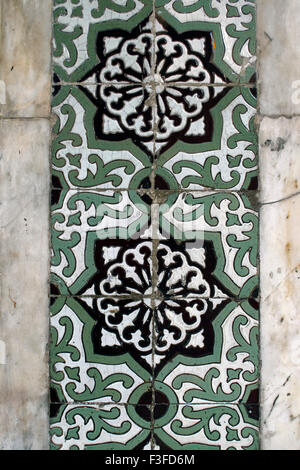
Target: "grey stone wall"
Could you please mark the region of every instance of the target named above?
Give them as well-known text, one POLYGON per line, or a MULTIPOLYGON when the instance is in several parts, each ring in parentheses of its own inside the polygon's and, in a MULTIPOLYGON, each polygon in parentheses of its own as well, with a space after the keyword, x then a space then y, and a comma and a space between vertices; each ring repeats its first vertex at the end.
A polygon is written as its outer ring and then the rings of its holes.
POLYGON ((48 449, 48 289, 49 175, 50 119, 51 0, 0 0, 1 19, 0 40, 0 449, 48 449))
MULTIPOLYGON (((0 449, 48 449, 48 278, 49 248, 48 237, 50 120, 51 0, 0 0, 0 225, 0 449)), ((299 224, 300 214, 300 165, 299 161, 300 127, 300 40, 299 0, 258 0, 259 116, 261 209, 260 214, 261 298, 261 449, 300 449, 300 343, 299 339, 300 271, 299 224)))
POLYGON ((261 296, 260 324, 261 348, 261 450, 281 449, 300 449, 300 251, 299 235, 300 215, 300 92, 300 13, 298 0, 257 0, 258 10, 258 48, 259 104, 260 176, 260 274, 261 296))

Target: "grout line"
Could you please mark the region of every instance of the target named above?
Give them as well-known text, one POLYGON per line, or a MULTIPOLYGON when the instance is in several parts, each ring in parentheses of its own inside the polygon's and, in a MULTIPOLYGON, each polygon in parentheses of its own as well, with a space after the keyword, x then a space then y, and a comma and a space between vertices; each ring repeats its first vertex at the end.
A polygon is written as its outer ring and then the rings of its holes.
MULTIPOLYGON (((223 401, 217 402, 211 401, 213 402, 203 401, 201 402, 196 402, 192 403, 188 402, 170 402, 166 403, 162 402, 155 402, 155 405, 160 405, 183 406, 205 406, 205 407, 217 405, 223 406, 225 405, 229 406, 250 405, 260 406, 258 402, 249 403, 247 402, 229 402, 223 401)), ((69 401, 65 402, 50 402, 51 405, 62 405, 60 406, 68 405, 72 405, 76 406, 81 405, 92 405, 101 407, 114 405, 115 406, 149 406, 149 403, 140 403, 118 402, 94 402, 88 401, 76 402, 69 401)))
MULTIPOLYGON (((89 192, 93 193, 98 192, 128 192, 153 195, 153 188, 127 188, 123 187, 113 188, 101 188, 97 187, 93 188, 78 187, 62 188, 52 186, 51 189, 54 191, 71 191, 80 193, 83 192, 89 192)), ((161 195, 162 194, 168 195, 166 194, 187 193, 209 193, 216 192, 214 193, 236 194, 256 194, 259 192, 257 190, 241 189, 232 189, 232 190, 217 188, 204 188, 202 189, 190 189, 186 188, 168 189, 157 189, 161 195)), ((295 193, 287 197, 292 197, 298 193, 295 193)))
MULTIPOLYGON (((247 83, 231 82, 217 83, 195 82, 173 82, 169 81, 171 82, 166 82, 166 86, 170 86, 174 87, 178 86, 183 87, 219 87, 223 88, 226 87, 236 87, 255 88, 258 86, 253 83, 247 83)), ((144 88, 149 85, 142 82, 56 82, 52 82, 52 87, 59 86, 70 86, 68 87, 79 86, 85 87, 92 86, 125 86, 140 87, 144 88)))
POLYGON ((156 100, 157 100, 155 83, 156 57, 156 19, 155 0, 153 0, 153 10, 150 18, 153 23, 152 27, 153 37, 152 41, 151 72, 152 77, 151 84, 152 89, 150 97, 152 109, 153 143, 153 160, 151 173, 150 177, 151 187, 153 194, 151 207, 152 245, 152 251, 151 255, 152 261, 152 277, 151 281, 152 287, 151 301, 152 317, 152 351, 151 355, 152 363, 151 392, 151 398, 150 415, 151 419, 150 432, 150 442, 151 450, 155 450, 155 439, 154 435, 155 421, 155 361, 156 339, 156 331, 155 310, 156 304, 154 294, 157 286, 158 266, 157 251, 158 247, 157 232, 159 229, 159 212, 158 207, 155 203, 156 197, 155 185, 156 167, 155 159, 156 147, 156 121, 157 117, 156 100))
POLYGON ((221 297, 217 296, 208 296, 204 297, 200 295, 188 296, 175 296, 177 295, 169 296, 164 296, 163 294, 157 295, 153 294, 149 295, 141 295, 138 297, 134 297, 122 295, 114 294, 109 295, 105 294, 96 295, 86 294, 50 294, 50 299, 56 300, 61 298, 72 299, 104 299, 119 300, 138 301, 142 301, 145 299, 153 299, 156 301, 158 300, 162 302, 168 301, 193 300, 226 300, 233 301, 239 303, 243 302, 250 299, 256 299, 256 297, 252 297, 224 296, 221 297))

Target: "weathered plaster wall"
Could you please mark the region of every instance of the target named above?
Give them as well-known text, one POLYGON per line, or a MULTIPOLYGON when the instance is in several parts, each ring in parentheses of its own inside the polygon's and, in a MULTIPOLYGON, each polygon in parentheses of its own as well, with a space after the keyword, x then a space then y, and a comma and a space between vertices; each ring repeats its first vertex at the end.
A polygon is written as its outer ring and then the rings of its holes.
MULTIPOLYGON (((0 195, 0 449, 48 449, 48 358, 47 354, 48 332, 48 209, 50 125, 50 80, 51 0, 0 0, 0 195)), ((261 382, 262 386, 261 409, 261 449, 300 449, 300 343, 299 339, 300 319, 300 254, 298 229, 300 221, 300 175, 298 151, 300 143, 300 78, 300 17, 298 0, 278 0, 257 0, 258 8, 259 79, 260 103, 260 163, 261 205, 260 243, 261 263, 261 382)))
POLYGON ((260 218, 261 298, 261 446, 262 450, 283 449, 300 449, 300 256, 299 230, 300 220, 300 92, 300 23, 299 0, 288 0, 284 3, 280 0, 257 0, 258 8, 259 83, 260 121, 260 193, 261 207, 260 218))
POLYGON ((0 347, 0 449, 48 449, 48 357, 47 353, 48 333, 48 249, 49 152, 50 83, 51 0, 0 0, 1 21, 0 40, 0 347))

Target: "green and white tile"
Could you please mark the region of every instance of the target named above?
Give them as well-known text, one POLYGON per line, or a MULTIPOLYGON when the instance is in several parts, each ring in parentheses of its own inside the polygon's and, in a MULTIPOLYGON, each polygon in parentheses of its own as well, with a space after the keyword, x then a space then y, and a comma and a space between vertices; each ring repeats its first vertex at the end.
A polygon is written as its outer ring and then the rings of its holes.
POLYGON ((51 444, 53 449, 153 450, 258 449, 259 376, 258 341, 259 314, 258 265, 258 188, 255 69, 255 1, 249 0, 54 0, 53 67, 53 112, 51 241, 51 407, 51 444))

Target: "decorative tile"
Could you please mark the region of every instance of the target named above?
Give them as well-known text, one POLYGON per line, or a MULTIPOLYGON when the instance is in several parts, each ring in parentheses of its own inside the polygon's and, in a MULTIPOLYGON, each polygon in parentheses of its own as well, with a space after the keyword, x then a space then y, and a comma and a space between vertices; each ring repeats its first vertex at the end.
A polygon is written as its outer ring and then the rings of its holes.
MULTIPOLYGON (((256 90, 251 88, 239 87, 208 87, 192 88, 175 87, 179 94, 176 99, 185 105, 187 98, 195 100, 196 92, 205 91, 207 102, 200 111, 197 117, 193 111, 194 117, 187 120, 187 125, 183 126, 179 131, 173 130, 170 124, 164 126, 169 130, 168 141, 163 142, 158 133, 156 147, 158 153, 157 162, 157 174, 173 188, 191 189, 252 190, 257 189, 257 138, 255 130, 256 90), (185 94, 179 95, 184 88, 185 94)), ((167 122, 165 108, 161 114, 162 123, 167 122)), ((173 105, 172 110, 173 120, 177 115, 173 105)))
POLYGON ((178 403, 241 403, 258 404, 258 303, 253 299, 239 303, 223 299, 193 299, 187 302, 171 299, 157 308, 155 327, 156 331, 155 350, 155 389, 170 389, 175 393, 178 403))
POLYGON ((76 404, 72 405, 64 405, 52 406, 52 416, 50 422, 51 450, 145 450, 150 449, 150 432, 149 427, 144 429, 141 424, 143 421, 144 407, 139 407, 116 405, 111 404, 103 406, 95 405, 85 405, 76 404), (131 415, 137 418, 133 422, 131 415))
POLYGON ((155 423, 154 428, 155 450, 198 450, 258 450, 258 407, 248 407, 244 405, 214 404, 209 405, 158 405, 159 409, 156 413, 162 415, 155 423))
MULTIPOLYGON (((94 74, 99 74, 99 69, 108 65, 112 50, 116 51, 122 40, 121 55, 122 61, 128 58, 132 63, 135 74, 143 70, 135 70, 141 66, 135 59, 133 39, 140 37, 138 44, 146 54, 149 49, 149 42, 148 38, 151 33, 151 25, 149 25, 149 17, 151 13, 153 4, 147 0, 135 0, 123 3, 118 0, 92 0, 88 2, 81 0, 75 3, 71 0, 54 0, 54 44, 53 51, 55 80, 67 82, 77 82, 86 80, 95 81, 94 74)), ((121 73, 120 63, 112 64, 115 68, 112 72, 114 77, 126 78, 121 73), (120 70, 116 75, 113 74, 116 70, 120 70)), ((101 79, 111 78, 110 72, 108 77, 104 70, 101 79)))
POLYGON ((108 295, 137 293, 137 289, 141 289, 141 294, 146 283, 149 290, 151 286, 151 262, 150 257, 152 245, 150 240, 142 243, 134 238, 138 238, 138 234, 144 231, 149 219, 149 208, 137 192, 96 191, 52 190, 52 197, 52 280, 56 294, 104 294, 108 295), (133 280, 122 289, 121 271, 130 277, 136 269, 141 270, 141 278, 133 280), (130 265, 132 256, 136 258, 136 266, 130 265), (130 263, 126 264, 126 256, 130 263), (136 254, 132 251, 137 248, 136 254), (126 265, 122 267, 124 260, 126 265))
POLYGON ((158 287, 167 295, 177 296, 182 295, 201 295, 207 297, 223 297, 227 296, 245 298, 252 295, 257 287, 258 238, 258 217, 255 209, 256 201, 252 194, 213 192, 188 192, 174 193, 172 203, 168 200, 159 207, 161 233, 169 240, 160 242, 157 255, 163 281, 158 283, 158 287))
POLYGON ((191 25, 187 28, 181 27, 174 17, 161 15, 164 11, 161 7, 156 13, 156 19, 154 23, 155 38, 153 39, 154 45, 153 49, 155 53, 153 57, 155 79, 161 78, 162 82, 166 84, 174 84, 190 82, 194 83, 213 84, 226 82, 228 81, 218 67, 212 63, 213 53, 213 43, 211 34, 208 32, 206 27, 202 29, 197 25, 191 25))
POLYGON ((255 25, 256 18, 255 5, 255 0, 192 0, 156 0, 156 10, 158 18, 172 27, 179 37, 187 35, 194 41, 206 35, 207 40, 203 46, 198 44, 198 51, 204 49, 213 65, 219 69, 229 81, 235 81, 247 82, 252 79, 255 71, 255 50, 256 46, 255 25))
POLYGON ((108 86, 84 87, 55 86, 52 106, 57 118, 53 131, 54 135, 52 150, 52 178, 54 187, 92 189, 100 189, 127 188, 136 189, 143 186, 144 179, 149 178, 154 144, 150 142, 153 137, 151 117, 147 110, 143 113, 144 99, 148 92, 141 87, 126 86, 121 89, 120 85, 108 86), (149 129, 144 130, 143 124, 149 129), (137 145, 136 140, 141 143, 137 145))
POLYGON ((53 449, 152 450, 256 449, 258 445, 258 263, 257 158, 255 66, 255 2, 251 0, 54 0, 53 82, 53 113, 51 243, 51 429, 53 449))
POLYGON ((146 320, 141 316, 141 303, 127 300, 94 297, 76 298, 59 296, 53 303, 51 309, 51 367, 50 371, 52 391, 51 402, 56 403, 127 403, 142 404, 139 397, 135 399, 131 397, 141 385, 150 388, 152 379, 152 323, 151 312, 145 300, 143 311, 146 320))
POLYGON ((197 150, 199 147, 194 145, 206 142, 210 142, 213 136, 212 133, 213 127, 211 123, 213 110, 218 107, 218 104, 229 91, 229 87, 211 87, 204 85, 197 86, 170 84, 160 90, 156 97, 157 102, 155 110, 155 117, 156 131, 155 135, 156 153, 160 154, 169 149, 180 151, 180 147, 197 150))

